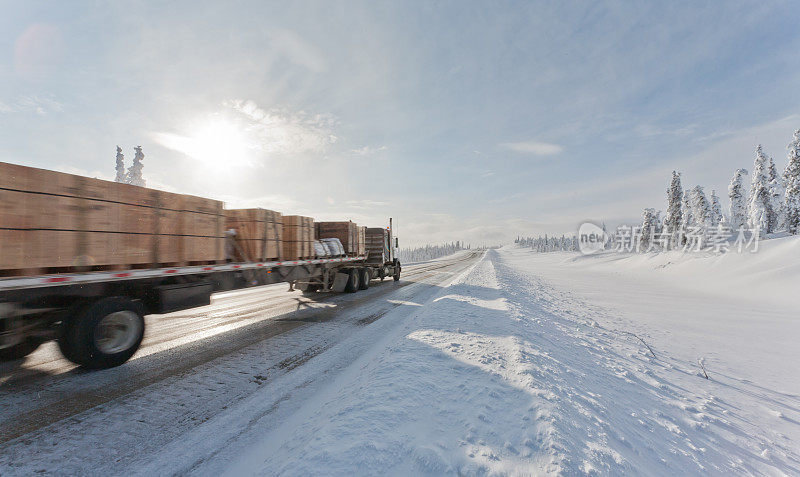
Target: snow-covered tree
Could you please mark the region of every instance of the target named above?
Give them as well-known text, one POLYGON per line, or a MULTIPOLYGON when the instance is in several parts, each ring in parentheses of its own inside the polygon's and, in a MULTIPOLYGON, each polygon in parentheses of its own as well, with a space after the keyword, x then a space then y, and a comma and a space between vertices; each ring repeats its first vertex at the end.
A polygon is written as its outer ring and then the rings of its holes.
POLYGON ((747 225, 747 203, 745 199, 743 179, 748 173, 746 169, 737 169, 735 172, 728 189, 730 202, 730 225, 732 229, 736 230, 747 225))
POLYGON ((142 176, 143 165, 142 161, 144 157, 141 146, 135 146, 135 156, 133 162, 126 175, 126 182, 133 185, 145 187, 146 183, 142 176))
POLYGON ((667 192, 668 203, 666 215, 664 221, 664 228, 672 234, 671 244, 675 245, 680 235, 680 229, 682 225, 683 219, 682 203, 683 193, 681 182, 680 174, 673 170, 671 183, 667 192))
POLYGON ((723 216, 720 202, 718 197, 714 189, 712 189, 710 205, 711 207, 711 221, 710 226, 716 227, 718 225, 723 221, 723 216))
POLYGON ((786 209, 784 200, 785 188, 783 180, 778 173, 773 159, 770 156, 767 178, 770 197, 770 204, 773 215, 773 231, 781 230, 785 227, 786 209))
POLYGON ((695 219, 693 213, 691 202, 691 198, 690 191, 686 190, 684 193, 682 203, 682 216, 683 214, 682 227, 685 229, 695 224, 695 219))
POLYGON ((771 196, 769 191, 768 176, 768 164, 769 160, 763 152, 761 144, 757 146, 755 159, 748 206, 749 217, 748 218, 748 223, 751 228, 759 227, 762 233, 769 233, 773 231, 775 217, 771 205, 771 196))
POLYGON ((430 260, 452 254, 460 250, 465 249, 461 241, 454 243, 448 243, 440 245, 427 245, 423 247, 410 248, 406 248, 398 250, 398 258, 402 263, 407 262, 418 262, 430 260))
POLYGON ((641 228, 641 232, 638 251, 646 252, 651 250, 656 244, 656 239, 659 227, 658 222, 659 214, 652 208, 645 208, 643 211, 643 218, 641 228))
POLYGON ((795 131, 792 142, 788 146, 789 151, 788 158, 788 163, 784 171, 783 176, 785 187, 786 223, 787 228, 791 233, 796 234, 800 233, 800 129, 795 131))
POLYGON ((116 150, 116 175, 115 182, 125 182, 126 172, 125 174, 124 156, 121 147, 117 145, 116 150))
POLYGON ((604 249, 608 249, 612 247, 614 243, 610 240, 610 236, 607 230, 606 223, 605 225, 604 221, 602 222, 603 240, 605 240, 604 249))
POLYGON ((703 187, 698 185, 694 187, 691 191, 690 203, 693 217, 696 225, 709 227, 712 226, 712 208, 704 192, 703 187))

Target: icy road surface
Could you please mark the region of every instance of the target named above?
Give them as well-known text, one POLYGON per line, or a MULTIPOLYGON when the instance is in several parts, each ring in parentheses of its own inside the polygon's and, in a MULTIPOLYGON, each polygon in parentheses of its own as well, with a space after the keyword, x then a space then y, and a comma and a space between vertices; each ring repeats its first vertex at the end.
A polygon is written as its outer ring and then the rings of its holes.
MULTIPOLYGON (((160 448, 284 375, 289 374, 317 355, 377 321, 386 321, 387 313, 425 299, 479 258, 481 252, 461 252, 445 260, 405 267, 400 282, 373 280, 370 289, 353 294, 317 294, 308 299, 299 292, 288 293, 285 284, 215 295, 210 306, 170 314, 148 316, 146 334, 142 349, 126 365, 106 371, 84 372, 59 356, 55 343, 49 343, 22 362, 0 363, 0 475, 23 475, 39 472, 55 474, 93 474, 128 473, 160 448)), ((287 399, 292 389, 281 394, 287 399)))
MULTIPOLYGON (((599 474, 662 475, 800 474, 800 398, 798 392, 796 298, 780 296, 788 288, 777 281, 798 273, 797 242, 778 243, 755 260, 733 257, 708 257, 675 264, 676 257, 629 257, 534 253, 510 247, 481 256, 420 265, 418 282, 396 289, 380 285, 380 300, 368 299, 300 327, 259 339, 247 324, 236 338, 253 342, 198 364, 191 357, 216 349, 211 338, 200 340, 199 350, 177 346, 173 359, 187 363, 159 380, 105 400, 103 385, 82 393, 83 375, 72 375, 63 384, 52 376, 38 398, 35 391, 13 381, 0 387, 5 441, 0 448, 0 475, 40 472, 80 474, 315 475, 599 474), (49 398, 47 386, 60 386, 61 392, 79 402, 88 396, 102 402, 74 414, 52 417, 34 401, 49 398), (720 284, 719 279, 746 268, 757 277, 768 304, 757 305, 748 293, 755 286, 742 277, 720 284), (50 416, 50 426, 23 425, 4 413, 10 403, 22 410, 17 415, 50 416), (697 359, 702 358, 710 378, 706 380, 697 359), (776 287, 765 286, 762 280, 776 280, 776 287)), ((117 384, 145 379, 135 371, 139 361, 153 373, 171 360, 154 360, 165 352, 154 352, 110 373, 117 384)))

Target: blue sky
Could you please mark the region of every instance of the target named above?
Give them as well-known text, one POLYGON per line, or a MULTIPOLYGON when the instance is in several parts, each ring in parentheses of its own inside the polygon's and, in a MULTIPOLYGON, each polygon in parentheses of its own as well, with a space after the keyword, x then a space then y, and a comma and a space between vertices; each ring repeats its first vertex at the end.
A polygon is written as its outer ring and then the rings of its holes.
POLYGON ((671 169, 682 170, 685 186, 700 184, 723 193, 735 168, 750 167, 759 142, 782 168, 793 129, 800 128, 800 31, 796 26, 796 2, 561 2, 243 2, 0 2, 0 160, 112 179, 116 144, 122 146, 130 162, 135 144, 144 146, 147 184, 166 189, 218 198, 234 206, 259 206, 326 219, 347 218, 377 226, 393 215, 406 244, 458 240, 494 244, 522 234, 571 232, 584 219, 615 222, 637 220, 643 207, 663 208, 671 169))

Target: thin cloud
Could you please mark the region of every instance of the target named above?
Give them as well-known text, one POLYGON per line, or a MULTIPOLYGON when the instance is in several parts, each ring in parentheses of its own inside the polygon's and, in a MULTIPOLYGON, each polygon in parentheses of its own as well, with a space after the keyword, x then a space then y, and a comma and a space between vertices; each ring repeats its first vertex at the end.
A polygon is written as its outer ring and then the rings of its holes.
POLYGON ((275 109, 266 110, 258 106, 253 100, 231 100, 224 104, 238 113, 246 121, 245 129, 254 139, 255 148, 267 153, 289 154, 306 153, 323 153, 339 139, 332 131, 337 121, 333 116, 321 114, 309 115, 304 112, 292 112, 287 110, 275 109))
POLYGON ((17 97, 11 104, 0 102, 0 113, 28 113, 32 112, 42 116, 50 113, 63 111, 63 105, 48 95, 26 95, 17 97))
POLYGON ((527 141, 523 142, 501 143, 500 146, 504 148, 515 152, 543 156, 558 154, 563 151, 563 147, 559 145, 550 143, 534 141, 527 141))
POLYGON ((374 147, 370 146, 364 146, 364 147, 356 149, 351 150, 351 153, 358 156, 366 156, 371 155, 385 150, 388 148, 385 146, 374 147))
POLYGON ((381 201, 370 200, 351 200, 347 201, 347 205, 352 208, 359 209, 370 209, 374 208, 387 206, 388 204, 387 202, 381 201))

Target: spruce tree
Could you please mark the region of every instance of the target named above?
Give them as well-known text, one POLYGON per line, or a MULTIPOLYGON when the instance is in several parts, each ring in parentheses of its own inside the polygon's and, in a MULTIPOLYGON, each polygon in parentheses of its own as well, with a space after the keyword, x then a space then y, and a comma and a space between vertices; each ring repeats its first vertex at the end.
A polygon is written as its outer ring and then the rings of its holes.
POLYGON ((767 177, 770 200, 770 207, 772 214, 773 231, 782 230, 785 226, 786 211, 784 199, 785 189, 783 180, 778 173, 773 159, 770 157, 767 177))
POLYGON ((715 227, 720 224, 723 220, 723 216, 721 206, 719 200, 714 189, 712 189, 711 198, 711 226, 715 227))
POLYGON ((681 182, 680 174, 673 170, 670 186, 667 191, 668 203, 667 211, 664 222, 664 227, 671 235, 670 243, 675 247, 680 236, 680 230, 682 225, 683 219, 682 203, 683 193, 681 182))
POLYGON ((748 173, 746 169, 737 169, 735 172, 728 189, 730 202, 730 225, 733 230, 737 230, 742 227, 746 226, 748 214, 747 211, 747 203, 745 200, 743 179, 748 173))
POLYGON ((141 146, 135 146, 135 156, 132 164, 127 173, 126 182, 133 185, 145 187, 146 183, 142 175, 143 165, 142 161, 144 157, 141 146))
POLYGON ((121 147, 117 146, 116 149, 116 175, 115 182, 125 182, 126 172, 125 174, 124 156, 121 147))
POLYGON ((771 206, 771 197, 769 192, 768 177, 768 157, 763 153, 762 146, 758 145, 755 159, 748 206, 749 212, 748 223, 751 228, 759 227, 762 233, 771 233, 774 226, 774 213, 771 206))
POLYGON ((645 208, 643 211, 643 216, 639 242, 637 251, 646 252, 655 246, 655 235, 657 232, 658 215, 654 208, 645 208))
POLYGON ((800 233, 800 129, 795 131, 792 142, 788 146, 789 151, 788 158, 788 162, 783 175, 785 187, 786 223, 787 228, 792 234, 796 234, 800 233))
POLYGON ((693 188, 691 192, 691 204, 694 220, 697 225, 708 227, 712 226, 712 208, 704 192, 703 187, 698 185, 693 188))
POLYGON ((684 193, 682 203, 682 212, 683 216, 682 225, 684 231, 695 224, 695 219, 693 213, 690 196, 690 191, 686 190, 684 193))

